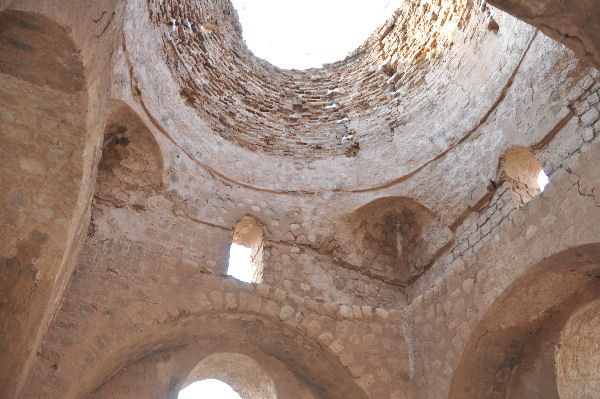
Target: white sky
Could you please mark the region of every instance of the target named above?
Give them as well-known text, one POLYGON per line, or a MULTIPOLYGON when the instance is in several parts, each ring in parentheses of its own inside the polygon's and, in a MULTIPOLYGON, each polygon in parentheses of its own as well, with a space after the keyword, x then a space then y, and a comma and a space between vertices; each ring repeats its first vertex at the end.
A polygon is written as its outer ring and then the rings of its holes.
POLYGON ((232 243, 230 251, 229 265, 227 274, 232 276, 242 281, 250 283, 252 281, 254 273, 254 266, 251 261, 251 249, 234 243, 232 243))
POLYGON ((241 399, 241 396, 234 391, 229 385, 219 380, 213 379, 205 379, 207 380, 198 381, 191 384, 186 387, 179 392, 178 399, 241 399))
POLYGON ((243 36, 250 50, 257 56, 264 59, 277 66, 288 69, 304 69, 312 67, 321 67, 323 63, 329 63, 343 59, 350 52, 358 47, 401 6, 404 0, 231 0, 238 13, 243 30, 243 36))

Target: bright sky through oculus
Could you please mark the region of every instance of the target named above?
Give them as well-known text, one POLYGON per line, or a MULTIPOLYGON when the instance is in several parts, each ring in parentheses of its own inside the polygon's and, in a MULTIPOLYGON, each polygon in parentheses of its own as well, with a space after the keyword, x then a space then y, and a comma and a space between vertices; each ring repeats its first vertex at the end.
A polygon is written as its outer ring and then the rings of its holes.
POLYGON ((305 69, 344 59, 352 51, 358 47, 400 7, 404 0, 231 0, 238 13, 243 30, 243 36, 250 50, 257 56, 266 60, 274 65, 287 69, 305 69))

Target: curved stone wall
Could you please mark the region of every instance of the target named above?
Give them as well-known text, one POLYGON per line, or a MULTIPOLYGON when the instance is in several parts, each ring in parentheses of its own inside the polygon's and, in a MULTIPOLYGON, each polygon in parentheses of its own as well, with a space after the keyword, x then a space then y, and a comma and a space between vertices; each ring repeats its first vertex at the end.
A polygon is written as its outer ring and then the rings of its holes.
POLYGON ((600 364, 600 347, 598 335, 600 328, 600 321, 598 313, 600 301, 595 301, 578 310, 567 322, 560 334, 561 338, 556 351, 556 363, 557 387, 561 399, 580 398, 593 398, 600 390, 600 378, 598 365, 600 364))
POLYGON ((0 360, 5 365, 0 372, 0 391, 11 392, 15 387, 4 385, 20 371, 27 356, 36 349, 36 333, 44 322, 42 316, 46 310, 48 302, 55 300, 52 295, 57 277, 62 279, 62 271, 72 245, 71 224, 79 225, 78 202, 83 177, 87 108, 87 94, 82 61, 78 50, 65 29, 49 18, 35 13, 12 11, 5 11, 0 13, 0 144, 3 154, 0 161, 0 207, 2 211, 0 221, 0 317, 3 321, 0 330, 0 360))
POLYGON ((481 12, 469 1, 446 1, 422 5, 407 0, 404 7, 349 58, 319 70, 299 71, 279 70, 252 56, 241 42, 235 13, 227 3, 198 3, 194 6, 167 2, 131 3, 126 37, 128 58, 133 76, 134 91, 159 127, 191 158, 232 181, 269 191, 307 193, 335 190, 364 190, 406 179, 467 140, 488 119, 503 97, 531 44, 535 31, 504 15, 495 17, 502 25, 501 35, 487 29, 488 9, 481 12), (359 147, 358 157, 350 159, 344 156, 355 141, 359 147), (147 33, 149 45, 139 47, 136 31, 147 33), (231 161, 224 164, 218 154, 229 153, 231 161), (232 83, 236 80, 253 83, 241 87, 232 83), (207 19, 211 21, 211 30, 201 28, 207 19), (323 108, 336 103, 338 112, 323 108), (322 175, 341 176, 330 180, 321 179, 322 175), (181 131, 196 132, 183 138, 181 131))

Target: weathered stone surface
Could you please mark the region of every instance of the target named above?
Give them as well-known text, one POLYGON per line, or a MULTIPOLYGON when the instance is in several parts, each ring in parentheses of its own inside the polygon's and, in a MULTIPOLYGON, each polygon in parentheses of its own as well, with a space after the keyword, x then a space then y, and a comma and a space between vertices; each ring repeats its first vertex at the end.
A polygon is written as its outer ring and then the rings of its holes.
POLYGON ((0 0, 0 141, 2 145, 0 192, 0 390, 6 398, 105 398, 174 397, 184 385, 209 376, 223 379, 247 398, 435 398, 532 397, 592 397, 598 391, 597 308, 600 268, 600 164, 600 73, 589 64, 598 60, 596 2, 496 0, 491 2, 539 27, 542 32, 484 3, 464 0, 409 1, 348 58, 316 70, 280 70, 255 57, 245 46, 235 10, 228 1, 121 0, 88 2, 0 0), (231 242, 251 247, 252 284, 227 276, 231 242), (544 168, 551 180, 542 194, 536 176, 544 168), (251 229, 260 240, 250 240, 244 233, 251 229))

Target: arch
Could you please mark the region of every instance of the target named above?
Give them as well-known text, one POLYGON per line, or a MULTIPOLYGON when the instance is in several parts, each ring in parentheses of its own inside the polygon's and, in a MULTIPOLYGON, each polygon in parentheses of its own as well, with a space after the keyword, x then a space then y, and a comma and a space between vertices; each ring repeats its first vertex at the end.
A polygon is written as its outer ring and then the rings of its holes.
POLYGON ((542 166, 537 159, 534 154, 524 147, 520 146, 511 146, 504 154, 502 158, 502 170, 503 180, 507 181, 512 189, 513 199, 518 206, 524 205, 532 198, 539 194, 541 190, 538 184, 538 174, 543 170, 542 166))
POLYGON ((262 226, 256 219, 251 216, 244 216, 236 225, 233 235, 229 265, 228 270, 228 274, 243 281, 257 283, 262 282, 264 268, 263 263, 264 239, 264 232, 262 226), (241 255, 247 257, 247 264, 235 265, 235 251, 240 249, 240 246, 247 250, 247 253, 241 255), (249 270, 240 270, 240 268, 249 268, 249 270))
POLYGON ((229 385, 245 399, 277 399, 277 393, 273 381, 260 366, 259 364, 247 355, 236 353, 216 353, 208 356, 198 363, 190 373, 183 383, 182 388, 196 381, 208 379, 217 379, 224 382, 229 385))
POLYGON ((393 281, 406 283, 420 275, 437 254, 453 237, 450 231, 433 212, 413 199, 405 197, 384 197, 372 201, 356 210, 346 218, 345 227, 339 234, 339 238, 345 245, 337 254, 351 264, 357 264, 370 273, 393 281))
POLYGON ((560 344, 557 346, 556 359, 557 388, 561 399, 591 399, 597 396, 600 391, 600 299, 584 306, 571 316, 561 332, 560 344))
POLYGON ((21 385, 51 315, 55 310, 71 271, 66 267, 72 263, 78 244, 84 237, 81 227, 87 199, 86 166, 90 163, 85 154, 89 151, 87 128, 88 100, 80 52, 66 30, 54 21, 40 14, 16 11, 2 11, 0 15, 0 145, 4 150, 0 162, 0 210, 0 304, 0 361, 3 365, 0 375, 0 391, 10 396, 21 385))
POLYGON ((367 397, 365 393, 329 351, 305 337, 298 331, 271 317, 242 312, 218 313, 209 312, 200 314, 186 315, 147 329, 143 333, 122 344, 98 362, 93 370, 80 382, 73 397, 88 397, 96 399, 118 397, 112 389, 110 382, 114 379, 125 374, 139 362, 154 355, 170 359, 172 351, 180 350, 189 361, 178 361, 163 379, 152 387, 152 392, 160 390, 162 397, 175 398, 179 390, 187 379, 180 376, 193 376, 197 362, 190 362, 189 354, 195 352, 209 355, 223 352, 238 353, 262 359, 260 366, 274 358, 280 363, 310 390, 311 394, 315 397, 362 399, 367 397))
POLYGON ((533 397, 558 398, 555 374, 555 344, 559 339, 559 334, 571 314, 580 306, 600 297, 600 242, 569 249, 548 257, 513 282, 498 298, 486 313, 472 333, 453 376, 449 397, 462 399, 487 397, 492 398, 533 397))

